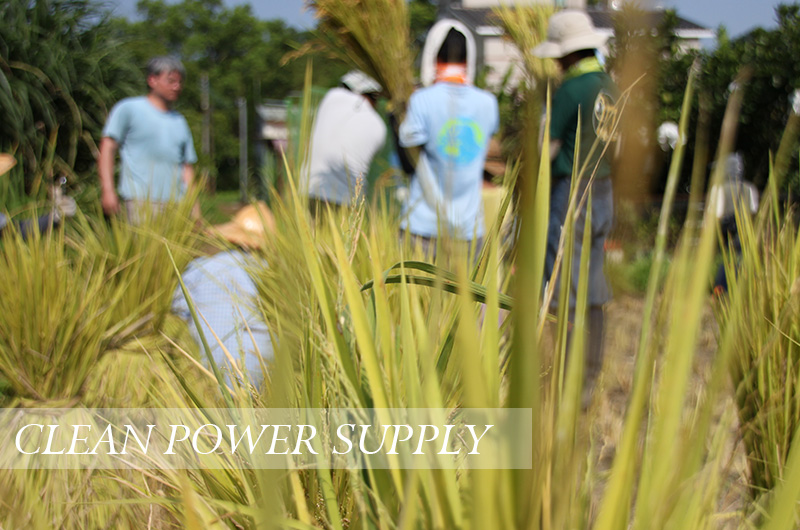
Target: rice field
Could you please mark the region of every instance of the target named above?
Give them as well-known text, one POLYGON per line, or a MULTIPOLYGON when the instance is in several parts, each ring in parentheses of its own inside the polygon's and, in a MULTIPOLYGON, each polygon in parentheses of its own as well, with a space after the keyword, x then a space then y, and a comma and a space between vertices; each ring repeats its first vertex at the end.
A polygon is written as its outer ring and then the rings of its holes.
MULTIPOLYGON (((675 291, 675 264, 653 303, 652 337, 654 386, 645 394, 642 416, 631 426, 631 408, 635 402, 647 297, 621 295, 608 306, 607 359, 588 409, 576 408, 581 392, 568 368, 563 377, 557 374, 565 353, 557 322, 546 322, 534 344, 540 382, 538 400, 541 448, 531 471, 474 471, 455 474, 433 470, 370 470, 367 476, 347 470, 243 470, 227 464, 220 470, 3 471, 7 497, 19 500, 2 508, 4 526, 33 528, 138 527, 163 528, 377 528, 498 527, 504 528, 575 527, 604 528, 603 514, 611 513, 634 524, 646 475, 658 466, 647 458, 656 442, 653 431, 665 409, 674 415, 681 438, 670 438, 672 473, 665 482, 647 485, 673 500, 667 510, 646 522, 649 528, 680 520, 683 528, 735 528, 768 526, 771 500, 751 495, 747 457, 730 379, 720 371, 719 330, 710 296, 703 292, 696 304, 696 333, 689 349, 673 350, 668 314, 684 291, 675 291), (662 382, 679 364, 685 390, 673 394, 662 382), (631 461, 621 499, 615 477, 631 461), (538 513, 523 512, 517 502, 537 502, 538 513), (405 491, 407 499, 399 504, 396 492, 405 491), (698 494, 704 502, 691 510, 698 494), (572 478, 554 482, 554 474, 572 478), (475 505, 478 492, 487 498, 475 505), (563 428, 571 432, 564 445, 563 428), (625 446, 633 431, 633 446, 625 446)), ((264 389, 220 386, 214 376, 189 359, 203 359, 182 323, 168 317, 159 324, 148 318, 122 335, 119 326, 100 332, 101 337, 113 336, 88 369, 74 366, 85 382, 62 390, 29 383, 11 391, 9 406, 31 406, 32 401, 71 406, 180 407, 363 406, 364 398, 388 406, 505 406, 515 394, 513 367, 520 315, 515 304, 503 327, 467 325, 466 314, 484 315, 483 322, 498 322, 492 284, 507 273, 494 243, 472 277, 490 288, 478 291, 495 309, 435 288, 387 284, 375 289, 378 299, 356 289, 394 264, 415 251, 398 245, 396 215, 355 209, 313 227, 300 198, 292 196, 274 206, 280 229, 263 253, 270 267, 253 272, 262 294, 264 316, 280 344, 264 389), (465 370, 476 362, 480 368, 471 376, 465 370), (38 394, 26 394, 26 386, 36 387, 38 394)), ((79 226, 25 243, 16 238, 4 242, 2 265, 21 262, 20 252, 67 250, 49 259, 78 271, 89 252, 105 256, 113 240, 121 254, 113 256, 112 277, 147 274, 138 261, 123 257, 164 248, 164 235, 156 236, 155 225, 130 234, 123 224, 107 232, 85 234, 79 226), (106 243, 87 244, 101 236, 106 243)), ((174 269, 160 262, 169 272, 150 284, 127 280, 124 298, 117 294, 118 314, 133 313, 124 322, 139 321, 136 300, 158 298, 178 284, 174 269)), ((166 242, 170 248, 195 256, 199 245, 220 245, 191 235, 194 227, 177 221, 166 242)), ((448 263, 466 283, 468 270, 458 260, 448 263)), ((63 362, 86 358, 83 342, 63 362)), ((36 285, 32 277, 30 289, 54 289, 54 285, 36 285)), ((60 280, 73 290, 78 277, 60 280)), ((3 373, 15 373, 11 357, 3 373)))
MULTIPOLYGON (((119 469, 0 469, 0 528, 297 529, 614 529, 797 528, 800 491, 800 407, 797 316, 800 243, 792 209, 779 203, 776 192, 789 162, 783 147, 757 217, 739 219, 743 256, 722 252, 733 285, 727 298, 712 297, 710 289, 719 243, 714 200, 685 224, 674 246, 666 242, 685 146, 679 142, 672 159, 644 294, 618 294, 608 307, 604 366, 594 388, 583 388, 583 317, 569 323, 564 308, 552 315, 544 301, 560 295, 542 281, 550 181, 547 154, 537 152, 530 129, 523 136, 520 159, 507 164, 497 221, 510 210, 520 223, 517 244, 510 250, 498 221, 488 233, 484 250, 474 260, 457 244, 433 260, 399 236, 398 205, 382 198, 312 218, 292 179, 304 157, 287 161, 287 188, 270 199, 277 226, 247 270, 258 288, 257 309, 269 328, 276 355, 266 365, 263 385, 245 376, 234 351, 228 363, 214 364, 208 347, 194 342, 185 323, 168 310, 181 273, 193 258, 231 246, 210 235, 190 218, 194 195, 136 227, 86 211, 53 232, 24 240, 11 230, 0 243, 0 370, 5 408, 92 408, 192 409, 211 422, 218 410, 391 410, 435 409, 448 417, 468 408, 525 409, 533 424, 529 467, 473 469, 456 460, 455 466, 402 466, 389 450, 380 454, 387 467, 368 460, 359 468, 338 467, 321 455, 309 466, 262 469, 237 456, 210 450, 198 467, 169 467, 158 459, 119 469)), ((405 32, 375 32, 376 27, 402 27, 406 4, 387 0, 362 13, 351 0, 318 0, 313 3, 325 19, 327 39, 339 39, 339 51, 382 80, 399 112, 411 88, 411 59, 403 55, 395 72, 381 52, 411 49, 405 32)), ((741 94, 734 89, 717 151, 719 161, 730 153, 741 94)), ((546 11, 515 20, 508 11, 500 13, 508 32, 527 38, 547 17, 546 11)), ((563 246, 570 249, 579 200, 577 180, 593 176, 576 168, 563 246)), ((685 138, 695 96, 691 75, 679 128, 685 138)), ((300 137, 309 138, 310 68, 300 137)), ((525 58, 531 79, 547 75, 547 65, 525 58)), ((586 307, 587 274, 577 277, 579 307, 586 307)), ((538 99, 525 111, 538 132, 538 99)), ((223 205, 211 205, 220 221, 234 213, 223 205)), ((580 257, 561 253, 561 270, 571 271, 570 260, 580 257)), ((721 182, 721 168, 710 183, 721 182)))

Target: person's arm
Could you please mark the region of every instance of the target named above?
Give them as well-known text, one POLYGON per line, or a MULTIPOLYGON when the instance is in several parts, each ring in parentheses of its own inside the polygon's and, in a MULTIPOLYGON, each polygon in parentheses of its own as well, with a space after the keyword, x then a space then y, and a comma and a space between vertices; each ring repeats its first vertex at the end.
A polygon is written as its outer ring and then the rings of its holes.
POLYGON ((195 172, 193 164, 183 164, 182 173, 182 178, 184 183, 186 187, 187 192, 193 190, 195 172))
MULTIPOLYGON (((195 193, 196 177, 194 165, 198 162, 198 158, 194 146, 193 138, 188 124, 184 118, 183 122, 184 126, 185 142, 183 147, 182 166, 182 171, 181 178, 184 185, 185 192, 190 195, 195 193)), ((191 214, 193 219, 197 220, 201 220, 201 212, 198 200, 197 199, 193 205, 191 214)), ((200 198, 195 195, 195 199, 200 198)))
POLYGON ((98 172, 100 180, 101 190, 101 202, 103 210, 106 215, 114 215, 118 213, 120 208, 119 199, 115 189, 114 176, 114 169, 115 157, 118 145, 116 141, 109 137, 103 137, 101 141, 98 162, 98 172))
POLYGON ((549 151, 551 164, 554 161, 561 149, 562 145, 562 140, 550 140, 550 146, 549 151))
POLYGON ((399 156, 404 169, 411 177, 416 171, 424 145, 428 142, 428 133, 425 113, 421 107, 419 93, 414 93, 409 100, 406 115, 403 121, 397 129, 398 134, 397 143, 399 156))
MULTIPOLYGON (((182 169, 182 179, 184 183, 187 194, 190 194, 194 192, 195 180, 195 174, 194 165, 189 163, 184 163, 182 169)), ((198 201, 195 201, 194 205, 193 205, 191 214, 193 219, 200 219, 201 215, 200 206, 198 201)))
POLYGON ((411 160, 415 160, 419 158, 418 147, 416 153, 411 153, 409 149, 404 148, 400 144, 398 131, 400 126, 396 117, 393 113, 389 113, 389 118, 392 140, 396 152, 403 172, 410 176, 414 174, 415 170, 415 163, 411 160))
POLYGON ((560 152, 568 130, 571 124, 577 123, 579 107, 579 102, 575 101, 569 93, 563 89, 559 89, 556 93, 552 101, 551 107, 549 152, 551 164, 556 158, 560 152))

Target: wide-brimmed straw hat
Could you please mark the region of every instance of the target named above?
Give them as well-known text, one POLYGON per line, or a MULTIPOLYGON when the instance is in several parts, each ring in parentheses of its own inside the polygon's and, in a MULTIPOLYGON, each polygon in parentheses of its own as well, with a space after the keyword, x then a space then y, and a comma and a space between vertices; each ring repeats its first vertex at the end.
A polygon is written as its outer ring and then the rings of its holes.
POLYGON ((8 172, 12 168, 16 165, 16 159, 12 155, 5 153, 0 153, 0 176, 1 176, 8 172))
POLYGON ((264 247, 266 235, 275 232, 275 222, 273 214, 264 202, 259 201, 253 205, 249 205, 239 210, 230 222, 213 226, 211 232, 218 235, 230 242, 243 247, 256 249, 264 247))
POLYGON ((588 49, 595 49, 604 45, 608 37, 596 31, 588 15, 582 11, 570 10, 565 10, 552 15, 549 21, 547 35, 547 40, 536 47, 532 51, 533 55, 544 58, 562 58, 576 51, 588 49))

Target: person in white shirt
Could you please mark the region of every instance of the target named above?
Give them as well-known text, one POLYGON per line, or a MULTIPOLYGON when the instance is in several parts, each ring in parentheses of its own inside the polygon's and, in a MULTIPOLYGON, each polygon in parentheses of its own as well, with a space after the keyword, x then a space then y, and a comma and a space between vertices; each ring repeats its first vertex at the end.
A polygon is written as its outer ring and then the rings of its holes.
POLYGON ((376 81, 360 71, 352 71, 341 78, 341 86, 329 90, 320 104, 314 124, 308 160, 301 173, 300 192, 308 196, 311 201, 313 212, 315 204, 350 205, 362 197, 366 190, 366 177, 373 159, 385 143, 387 132, 385 124, 375 109, 377 97, 382 88, 376 81))
POLYGON ((715 215, 717 219, 723 226, 734 221, 736 210, 743 214, 754 214, 758 211, 759 197, 758 189, 751 183, 743 180, 744 166, 740 153, 734 153, 728 156, 725 165, 725 181, 720 185, 712 188, 711 193, 716 195, 716 206, 715 215))
MULTIPOLYGON (((757 214, 759 203, 759 191, 752 183, 743 180, 744 166, 740 153, 733 153, 725 161, 725 179, 722 184, 712 187, 709 193, 709 199, 714 197, 716 203, 715 216, 719 223, 724 241, 737 255, 741 255, 741 244, 738 233, 737 216, 748 216, 757 214)), ((728 280, 724 264, 720 264, 714 282, 714 290, 717 295, 728 291, 728 280)))

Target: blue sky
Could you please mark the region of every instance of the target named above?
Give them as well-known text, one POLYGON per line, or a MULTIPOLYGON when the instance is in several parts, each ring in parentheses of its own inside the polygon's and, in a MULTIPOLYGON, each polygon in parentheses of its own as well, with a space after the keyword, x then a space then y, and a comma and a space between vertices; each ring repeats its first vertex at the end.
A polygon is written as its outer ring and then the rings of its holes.
MULTIPOLYGON (((774 7, 778 5, 779 0, 660 0, 658 4, 671 8, 676 8, 683 17, 715 30, 721 24, 726 26, 731 36, 737 36, 757 26, 769 28, 775 26, 774 7)), ((295 27, 311 27, 314 23, 312 14, 305 10, 303 0, 224 0, 229 5, 250 3, 255 14, 262 18, 282 18, 295 27)), ((136 0, 109 0, 109 5, 116 6, 115 12, 121 15, 131 15, 135 13, 136 0)))
POLYGON ((730 35, 735 37, 755 27, 773 28, 777 26, 774 12, 774 8, 780 3, 791 3, 790 0, 779 1, 775 0, 661 0, 660 4, 668 8, 676 8, 680 16, 712 29, 724 24, 730 35))
MULTIPOLYGON (((263 19, 271 19, 280 18, 286 20, 289 24, 301 28, 310 28, 314 26, 313 14, 304 9, 304 0, 223 0, 226 5, 250 4, 255 15, 263 19)), ((113 8, 116 14, 124 16, 131 16, 135 14, 137 0, 107 0, 106 4, 113 8)), ((172 4, 178 0, 167 0, 172 4)))

